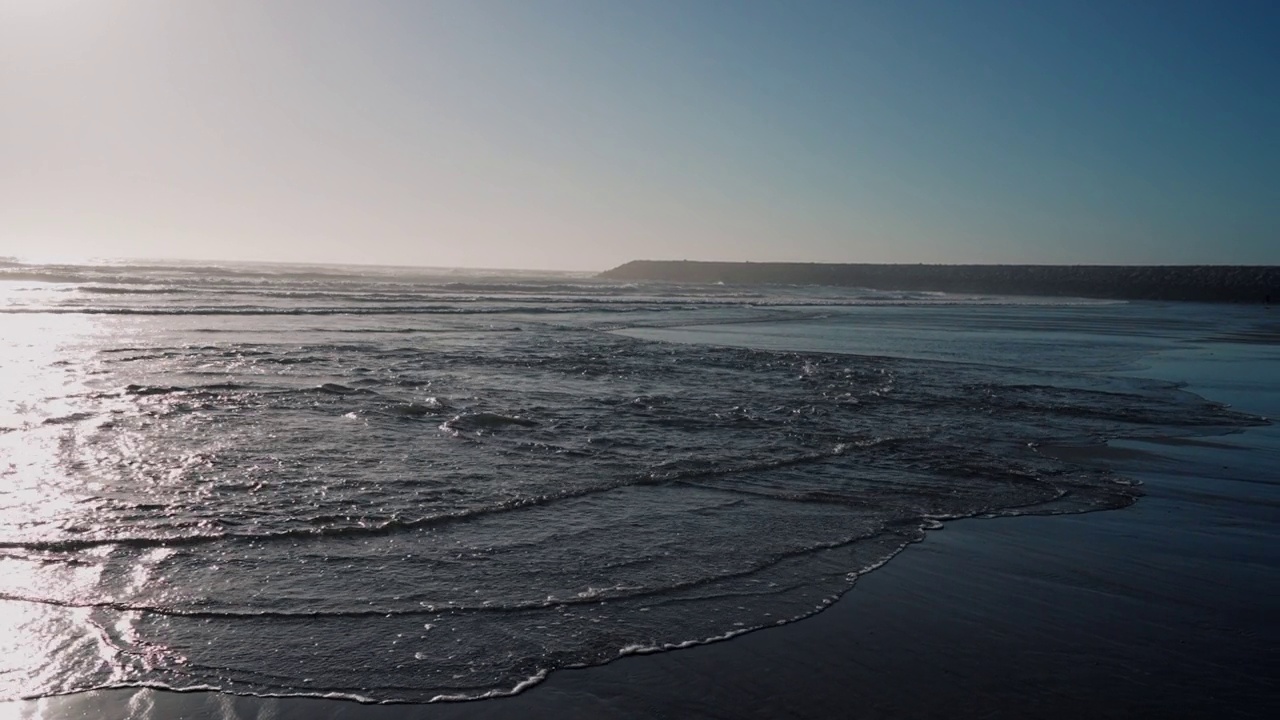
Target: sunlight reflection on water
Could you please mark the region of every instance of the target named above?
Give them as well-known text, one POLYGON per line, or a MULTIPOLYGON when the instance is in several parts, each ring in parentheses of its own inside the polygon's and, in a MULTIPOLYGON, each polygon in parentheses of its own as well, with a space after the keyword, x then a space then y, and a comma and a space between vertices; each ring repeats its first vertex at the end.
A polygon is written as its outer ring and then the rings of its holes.
MULTIPOLYGON (((90 389, 86 383, 95 338, 104 330, 92 316, 0 314, 0 463, 0 526, 6 529, 6 540, 19 539, 33 528, 56 525, 68 530, 82 523, 78 519, 93 511, 95 484, 75 475, 76 466, 61 462, 77 444, 80 424, 93 421, 85 410, 90 389)), ((50 596, 76 597, 100 584, 101 564, 68 564, 65 572, 50 575, 39 557, 0 557, 0 682, 0 694, 17 695, 36 689, 56 691, 59 685, 78 673, 67 673, 69 663, 88 675, 113 662, 120 649, 103 646, 103 635, 89 608, 67 608, 8 599, 35 588, 50 596), (63 588, 48 588, 50 577, 56 577, 63 588)), ((15 288, 0 289, 0 305, 14 305, 15 288)))
POLYGON ((0 526, 13 531, 54 522, 71 523, 78 504, 87 499, 88 484, 76 480, 60 460, 78 443, 78 424, 91 420, 87 410, 86 355, 92 352, 92 337, 100 331, 91 316, 1 315, 0 324, 0 398, 0 494, 0 526))

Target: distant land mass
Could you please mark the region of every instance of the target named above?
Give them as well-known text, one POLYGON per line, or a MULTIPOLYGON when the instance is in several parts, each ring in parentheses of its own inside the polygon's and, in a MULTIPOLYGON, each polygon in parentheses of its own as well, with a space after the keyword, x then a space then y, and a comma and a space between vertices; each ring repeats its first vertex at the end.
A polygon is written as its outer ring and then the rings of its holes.
POLYGON ((674 261, 637 260, 601 273, 600 277, 614 280, 741 284, 774 284, 848 286, 878 290, 1073 297, 1108 299, 1256 303, 1280 302, 1280 266, 1173 265, 1169 266, 1056 265, 843 264, 674 261))

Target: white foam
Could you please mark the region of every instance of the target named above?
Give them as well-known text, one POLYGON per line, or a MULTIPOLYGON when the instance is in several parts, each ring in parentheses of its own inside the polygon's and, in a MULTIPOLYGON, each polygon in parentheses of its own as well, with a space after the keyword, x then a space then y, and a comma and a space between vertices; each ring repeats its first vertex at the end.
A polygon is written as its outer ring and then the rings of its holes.
POLYGON ((428 702, 434 703, 439 702, 453 702, 479 700, 500 697, 508 697, 516 695, 544 681, 549 675, 549 670, 543 669, 533 675, 518 683, 510 689, 504 690, 492 690, 474 695, 468 695, 459 693, 451 694, 442 694, 432 697, 428 702))

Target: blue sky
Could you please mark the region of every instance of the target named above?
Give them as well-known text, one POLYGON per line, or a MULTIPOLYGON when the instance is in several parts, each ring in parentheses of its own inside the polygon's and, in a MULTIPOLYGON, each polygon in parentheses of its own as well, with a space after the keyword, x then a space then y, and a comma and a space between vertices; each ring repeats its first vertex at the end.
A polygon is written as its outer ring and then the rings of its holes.
POLYGON ((378 2, 0 0, 0 255, 133 256, 580 269, 601 269, 635 258, 859 262, 1280 263, 1280 5, 1268 2, 995 1, 835 2, 586 1, 378 2))

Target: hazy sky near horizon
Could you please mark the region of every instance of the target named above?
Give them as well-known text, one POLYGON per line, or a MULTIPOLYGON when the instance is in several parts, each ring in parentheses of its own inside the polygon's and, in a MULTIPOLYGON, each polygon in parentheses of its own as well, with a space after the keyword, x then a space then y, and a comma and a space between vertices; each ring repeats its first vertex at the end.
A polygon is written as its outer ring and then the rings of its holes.
POLYGON ((857 1, 551 0, 400 2, 309 0, 0 0, 0 255, 153 257, 601 270, 633 258, 865 262, 1280 263, 1280 2, 1260 1, 1014 0, 857 1))

